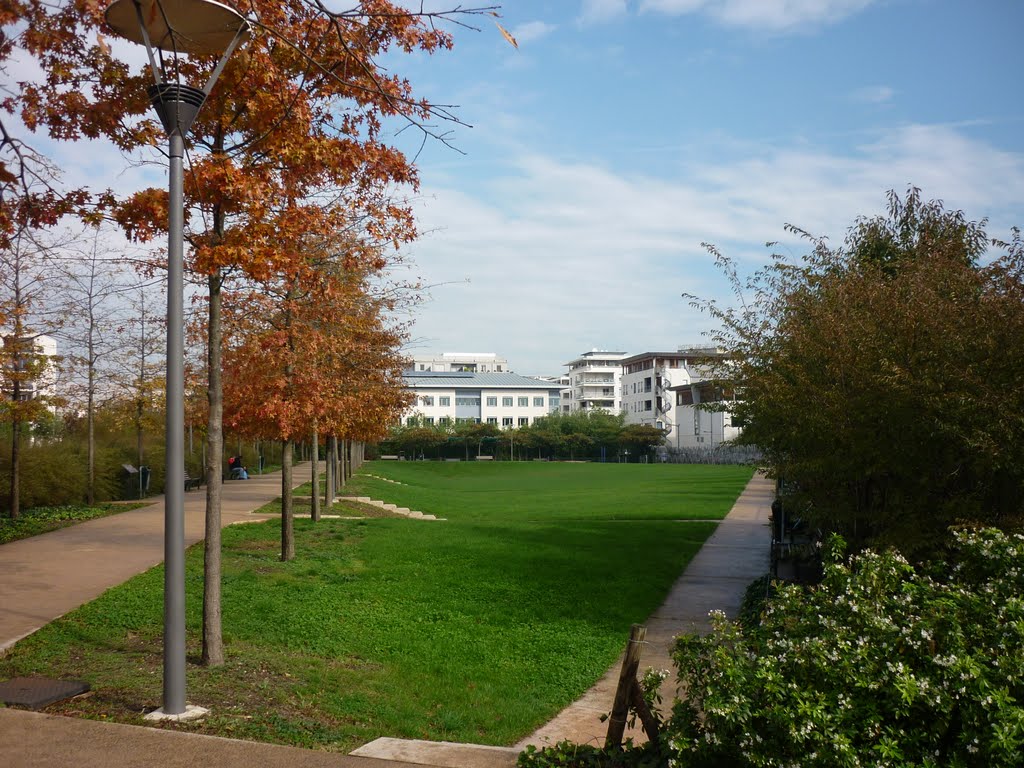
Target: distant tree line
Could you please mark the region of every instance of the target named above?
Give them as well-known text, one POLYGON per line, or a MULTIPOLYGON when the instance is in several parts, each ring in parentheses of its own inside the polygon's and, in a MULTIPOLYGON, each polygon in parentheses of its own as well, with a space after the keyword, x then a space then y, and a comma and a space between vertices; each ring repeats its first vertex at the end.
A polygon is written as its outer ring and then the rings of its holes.
POLYGON ((569 460, 652 461, 655 449, 664 443, 666 431, 649 425, 625 424, 625 414, 613 414, 599 409, 565 414, 557 412, 537 419, 530 425, 513 428, 467 420, 430 423, 421 417, 414 417, 406 424, 394 426, 387 437, 379 446, 380 455, 399 455, 408 459, 433 459, 460 458, 464 460, 485 456, 500 460, 569 460))

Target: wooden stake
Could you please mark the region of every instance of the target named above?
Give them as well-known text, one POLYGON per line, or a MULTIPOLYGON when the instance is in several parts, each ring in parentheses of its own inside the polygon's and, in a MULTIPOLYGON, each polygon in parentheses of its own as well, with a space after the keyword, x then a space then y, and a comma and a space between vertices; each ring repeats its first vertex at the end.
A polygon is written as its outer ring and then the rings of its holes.
POLYGON ((632 689, 638 686, 636 677, 639 666, 642 645, 646 636, 646 627, 634 623, 631 628, 630 638, 625 653, 612 710, 609 720, 609 724, 605 748, 610 749, 621 747, 630 703, 632 699, 632 689))

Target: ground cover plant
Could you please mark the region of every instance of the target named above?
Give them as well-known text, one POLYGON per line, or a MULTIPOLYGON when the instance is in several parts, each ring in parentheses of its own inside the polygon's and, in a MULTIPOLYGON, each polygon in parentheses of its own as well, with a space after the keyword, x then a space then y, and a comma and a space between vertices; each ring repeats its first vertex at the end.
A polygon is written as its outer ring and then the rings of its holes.
MULTIPOLYGON (((296 520, 296 559, 283 564, 278 557, 279 521, 232 527, 224 531, 224 631, 228 663, 216 669, 189 666, 189 700, 212 708, 212 715, 197 724, 174 726, 202 732, 345 751, 381 735, 509 745, 534 729, 593 684, 621 651, 631 623, 647 618, 715 526, 710 521, 724 516, 752 473, 750 469, 710 466, 650 465, 469 464, 374 462, 366 470, 402 484, 357 475, 344 492, 382 499, 447 518, 436 522, 392 518, 296 520)), ((94 688, 89 696, 52 706, 50 711, 140 723, 142 712, 160 701, 161 569, 157 567, 20 642, 0 663, 0 676, 39 674, 88 680, 94 688)), ((192 548, 188 560, 189 652, 198 653, 202 569, 200 549, 192 548)))
POLYGON ((73 525, 89 520, 145 506, 147 502, 118 502, 116 503, 101 503, 90 506, 74 506, 38 507, 23 511, 19 517, 14 519, 0 517, 0 544, 26 538, 73 525))
POLYGON ((709 638, 681 637, 675 653, 681 679, 691 696, 677 707, 669 733, 673 748, 692 765, 901 766, 1020 766, 1024 750, 1024 614, 1024 536, 991 530, 956 532, 948 560, 916 568, 895 551, 871 552, 843 561, 841 543, 834 544, 821 586, 811 589, 781 585, 756 626, 746 628, 721 618, 709 638))

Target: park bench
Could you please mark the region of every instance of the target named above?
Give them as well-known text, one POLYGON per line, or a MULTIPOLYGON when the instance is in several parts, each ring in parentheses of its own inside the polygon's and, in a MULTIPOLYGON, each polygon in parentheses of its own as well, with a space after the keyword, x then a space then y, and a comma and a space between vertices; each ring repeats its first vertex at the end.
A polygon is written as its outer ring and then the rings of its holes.
POLYGON ((382 460, 390 460, 395 461, 399 460, 399 456, 397 455, 383 455, 379 457, 382 460))
POLYGON ((184 473, 184 490, 187 491, 198 489, 204 484, 204 479, 202 476, 198 477, 193 477, 187 472, 184 473))
POLYGON ((485 455, 481 455, 476 457, 477 462, 478 461, 491 461, 493 460, 493 456, 485 455))

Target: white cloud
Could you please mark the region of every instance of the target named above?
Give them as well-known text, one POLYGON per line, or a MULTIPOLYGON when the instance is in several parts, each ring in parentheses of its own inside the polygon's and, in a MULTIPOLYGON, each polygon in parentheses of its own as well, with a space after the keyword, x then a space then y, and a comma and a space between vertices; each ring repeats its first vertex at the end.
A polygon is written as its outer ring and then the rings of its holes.
POLYGON ((623 15, 627 12, 627 5, 626 0, 583 0, 579 20, 583 23, 596 23, 605 22, 623 15))
POLYGON ((521 44, 532 42, 548 35, 556 29, 555 25, 548 24, 542 21, 530 21, 516 26, 511 32, 514 38, 521 44))
POLYGON ((696 341, 711 322, 687 306, 680 296, 683 291, 711 297, 726 293, 726 285, 699 244, 709 240, 753 269, 768 260, 763 242, 776 239, 797 256, 806 248, 781 228, 788 221, 838 242, 857 216, 881 213, 887 189, 902 191, 913 182, 927 198, 944 198, 948 207, 962 209, 972 218, 991 217, 991 234, 1002 236, 1024 205, 1024 156, 980 143, 949 127, 905 125, 844 155, 799 145, 755 146, 734 159, 698 166, 676 179, 619 173, 592 163, 570 163, 536 154, 520 154, 483 192, 473 195, 453 189, 437 189, 419 212, 423 229, 436 231, 415 245, 411 253, 428 282, 470 280, 434 290, 434 301, 421 307, 415 333, 424 348, 441 351, 467 347, 503 353, 521 373, 558 373, 562 362, 591 347, 639 352, 696 341))
POLYGON ((886 103, 892 100, 896 92, 891 87, 880 85, 873 86, 867 86, 856 89, 851 93, 851 99, 858 102, 878 104, 886 103))
POLYGON ((682 15, 695 12, 705 13, 720 23, 729 26, 784 32, 807 27, 835 23, 864 9, 876 0, 642 0, 639 10, 674 15, 682 15))

